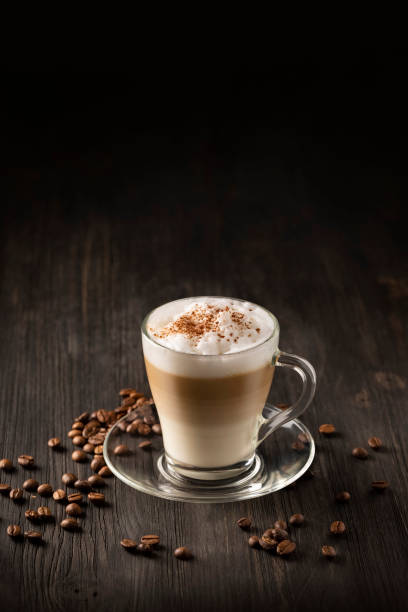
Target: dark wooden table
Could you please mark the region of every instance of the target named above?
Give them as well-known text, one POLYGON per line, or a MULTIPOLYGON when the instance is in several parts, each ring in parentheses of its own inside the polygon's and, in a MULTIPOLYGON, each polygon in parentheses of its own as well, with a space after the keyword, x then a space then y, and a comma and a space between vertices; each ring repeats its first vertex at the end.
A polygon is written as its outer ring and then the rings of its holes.
MULTIPOLYGON (((5 534, 10 522, 28 527, 23 511, 39 502, 27 496, 22 506, 0 497, 0 570, 2 610, 224 610, 404 610, 407 605, 407 472, 407 329, 408 265, 403 209, 407 197, 405 104, 396 71, 378 65, 324 73, 324 69, 281 67, 275 75, 229 76, 204 95, 198 82, 175 101, 167 83, 152 92, 131 79, 80 76, 79 80, 13 75, 3 125, 6 145, 2 175, 0 333, 0 456, 15 460, 23 452, 34 455, 39 466, 32 474, 42 482, 59 485, 62 471, 74 471, 86 478, 90 465, 73 465, 67 432, 74 416, 84 410, 116 407, 118 390, 128 384, 148 391, 138 328, 144 314, 154 306, 184 296, 210 294, 243 297, 268 307, 281 323, 281 348, 308 357, 318 372, 317 396, 303 418, 318 443, 313 479, 255 501, 215 505, 173 503, 141 494, 112 479, 106 488, 107 508, 87 507, 81 535, 63 532, 58 525, 64 510, 50 501, 58 523, 46 526, 44 547, 13 541, 5 534), (297 544, 297 553, 288 561, 247 547, 247 535, 234 524, 241 515, 252 517, 254 534, 297 511, 305 514, 305 525, 290 531, 297 544), (164 548, 151 559, 127 554, 119 544, 122 537, 137 537, 145 533, 160 533, 164 548), (350 451, 376 434, 385 445, 363 462, 354 458, 350 451), (185 563, 173 559, 172 550, 181 543, 192 548, 195 560, 185 563), (331 521, 344 520, 348 533, 336 539, 327 532, 331 521), (339 556, 331 563, 321 558, 321 544, 335 544, 339 556), (320 423, 335 423, 338 434, 330 440, 318 434, 320 423), (66 450, 55 454, 46 445, 50 436, 62 436, 66 450), (391 487, 381 495, 371 490, 371 480, 388 479, 391 487), (347 489, 352 501, 341 506, 334 501, 335 493, 347 489)), ((274 401, 290 401, 297 394, 293 379, 279 371, 272 394, 274 401)), ((0 481, 19 486, 28 473, 18 466, 11 474, 0 472, 0 481)))

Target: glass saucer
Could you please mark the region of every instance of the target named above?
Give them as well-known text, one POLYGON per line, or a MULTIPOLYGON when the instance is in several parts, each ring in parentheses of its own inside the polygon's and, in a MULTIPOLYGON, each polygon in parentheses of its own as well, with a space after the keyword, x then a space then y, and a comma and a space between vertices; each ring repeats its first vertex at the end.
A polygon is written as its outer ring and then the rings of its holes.
MULTIPOLYGON (((147 437, 133 436, 121 430, 120 423, 129 419, 129 413, 113 426, 106 437, 103 449, 104 459, 114 475, 128 485, 144 493, 171 500, 198 503, 222 503, 260 497, 284 488, 302 476, 310 466, 315 454, 315 444, 313 438, 305 425, 296 419, 284 425, 270 435, 259 447, 252 466, 237 479, 226 481, 198 481, 181 477, 168 466, 164 454, 162 437, 157 435, 151 436, 152 445, 147 451, 137 447, 147 437), (117 456, 113 451, 118 444, 126 444, 131 452, 127 455, 117 456), (301 432, 308 439, 303 448, 297 450, 292 447, 301 432)), ((267 403, 263 413, 267 419, 281 410, 267 403)))

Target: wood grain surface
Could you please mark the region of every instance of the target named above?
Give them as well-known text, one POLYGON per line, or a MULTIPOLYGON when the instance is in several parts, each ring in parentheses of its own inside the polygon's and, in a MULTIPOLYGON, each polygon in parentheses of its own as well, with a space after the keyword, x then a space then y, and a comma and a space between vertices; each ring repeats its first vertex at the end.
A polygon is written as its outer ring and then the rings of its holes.
MULTIPOLYGON (((9 522, 29 528, 23 512, 40 501, 26 495, 22 505, 0 496, 0 572, 2 609, 9 611, 172 610, 401 610, 406 609, 408 541, 407 352, 408 259, 402 214, 408 192, 403 159, 406 130, 401 93, 388 66, 325 79, 322 73, 280 70, 277 75, 228 78, 197 104, 198 83, 178 105, 165 85, 149 98, 133 80, 82 78, 64 85, 61 76, 45 84, 45 77, 22 76, 9 98, 3 124, 7 144, 2 171, 0 334, 0 455, 16 462, 19 453, 33 454, 38 466, 33 472, 18 466, 12 473, 0 472, 0 481, 19 486, 29 474, 56 487, 64 470, 88 476, 89 464, 75 465, 70 458, 71 441, 65 436, 75 415, 83 411, 116 407, 118 389, 130 385, 148 391, 138 328, 146 311, 164 302, 190 295, 222 295, 246 298, 272 310, 281 323, 281 349, 307 357, 319 373, 316 398, 303 419, 315 436, 317 447, 313 478, 259 500, 215 505, 193 505, 165 501, 136 492, 113 478, 106 488, 107 508, 87 507, 82 532, 74 535, 58 528, 64 508, 49 500, 57 521, 44 527, 44 546, 12 541, 5 532, 9 522), (305 514, 305 525, 290 530, 298 551, 288 560, 248 548, 247 535, 234 524, 240 516, 251 516, 256 534, 296 511, 305 514), (123 537, 137 538, 144 533, 159 533, 164 546, 152 559, 129 554, 118 544, 123 537), (350 453, 374 435, 383 439, 384 447, 361 462, 350 453), (171 553, 180 544, 192 548, 195 560, 180 563, 171 553), (348 530, 342 538, 328 534, 331 521, 344 520, 348 530), (321 545, 334 544, 339 555, 332 563, 321 558, 321 545), (321 423, 335 423, 338 434, 326 439, 317 432, 321 423), (388 479, 391 487, 381 495, 371 490, 371 480, 388 479), (62 437, 65 450, 56 453, 46 446, 50 436, 62 437), (353 496, 347 505, 334 502, 335 493, 345 489, 353 496), (378 96, 387 88, 391 98, 378 96)), ((278 372, 272 393, 274 401, 292 401, 297 390, 289 374, 278 372)))

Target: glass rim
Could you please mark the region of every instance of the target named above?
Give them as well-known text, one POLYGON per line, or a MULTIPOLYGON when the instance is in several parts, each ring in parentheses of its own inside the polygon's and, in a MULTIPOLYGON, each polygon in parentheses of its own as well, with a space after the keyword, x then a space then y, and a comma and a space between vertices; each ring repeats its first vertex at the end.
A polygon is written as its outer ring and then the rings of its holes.
POLYGON ((195 296, 191 297, 180 298, 160 305, 149 311, 144 318, 141 325, 141 331, 143 336, 149 341, 163 349, 168 350, 183 355, 187 355, 196 358, 225 358, 232 357, 255 350, 263 346, 277 335, 280 329, 279 323, 277 317, 263 306, 242 298, 235 298, 223 296, 195 296), (147 323, 151 315, 160 308, 168 304, 190 300, 202 299, 202 298, 234 300, 240 302, 246 302, 257 307, 262 309, 274 322, 274 327, 270 335, 264 340, 258 344, 232 353, 210 354, 201 354, 178 350, 165 346, 154 339, 149 335, 147 328, 147 323))

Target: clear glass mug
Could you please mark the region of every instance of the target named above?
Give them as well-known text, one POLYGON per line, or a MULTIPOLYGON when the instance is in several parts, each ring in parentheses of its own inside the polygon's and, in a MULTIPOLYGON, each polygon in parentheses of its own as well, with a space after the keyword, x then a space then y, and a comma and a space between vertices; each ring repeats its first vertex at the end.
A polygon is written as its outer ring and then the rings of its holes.
MULTIPOLYGON (((142 323, 142 342, 147 373, 152 394, 160 419, 167 466, 179 475, 200 480, 216 480, 232 478, 250 469, 254 461, 256 449, 263 440, 279 427, 302 414, 310 403, 315 393, 316 375, 313 366, 304 358, 280 351, 278 347, 279 335, 279 322, 273 314, 263 309, 273 320, 273 332, 259 345, 234 353, 218 355, 202 355, 182 352, 162 346, 148 332, 149 323, 166 304, 150 312, 142 323), (290 368, 301 377, 302 389, 299 399, 291 406, 270 418, 266 419, 262 414, 273 379, 276 367, 290 368)), ((183 311, 183 302, 193 298, 178 300, 183 311)))

